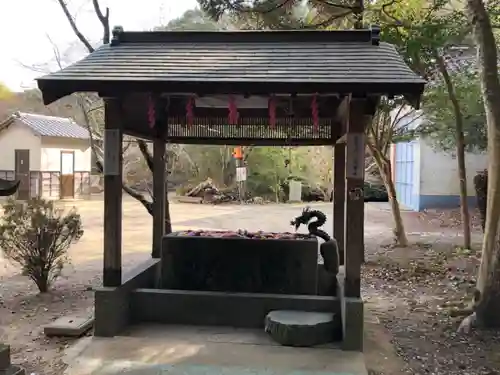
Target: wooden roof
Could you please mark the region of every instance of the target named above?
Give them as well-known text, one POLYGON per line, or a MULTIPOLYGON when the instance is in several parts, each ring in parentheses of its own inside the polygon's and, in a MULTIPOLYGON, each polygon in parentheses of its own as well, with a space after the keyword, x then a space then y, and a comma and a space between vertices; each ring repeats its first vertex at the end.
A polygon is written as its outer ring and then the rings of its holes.
POLYGON ((418 99, 423 91, 425 81, 410 70, 393 45, 379 42, 379 29, 339 31, 247 31, 225 32, 125 32, 120 28, 114 28, 112 44, 101 47, 84 59, 62 70, 37 79, 46 104, 74 92, 92 91, 111 96, 132 92, 163 92, 212 94, 225 93, 267 94, 272 93, 345 93, 403 95, 418 99))

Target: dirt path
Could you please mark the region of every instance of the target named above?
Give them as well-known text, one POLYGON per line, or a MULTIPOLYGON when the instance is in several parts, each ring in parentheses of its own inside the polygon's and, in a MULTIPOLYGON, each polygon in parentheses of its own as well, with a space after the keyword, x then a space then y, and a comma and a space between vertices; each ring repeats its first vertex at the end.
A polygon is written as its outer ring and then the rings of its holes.
MULTIPOLYGON (((480 372, 478 368, 491 369, 495 360, 495 356, 480 343, 486 337, 478 336, 473 350, 452 335, 456 323, 442 318, 439 312, 439 300, 450 288, 435 286, 450 276, 440 268, 438 272, 432 269, 437 252, 433 250, 441 242, 448 253, 460 239, 455 228, 423 220, 420 214, 404 213, 408 231, 417 234, 411 236, 412 242, 421 244, 419 248, 401 251, 388 249, 387 245, 391 242, 391 216, 385 205, 367 205, 365 230, 368 264, 365 268, 364 295, 367 301, 367 326, 366 349, 367 362, 372 374, 428 373, 433 374, 494 374, 494 372, 480 372), (442 357, 436 355, 442 347, 436 349, 433 343, 444 339, 451 343, 442 357), (412 263, 426 255, 426 259, 419 268, 412 263), (464 360, 464 352, 471 353, 473 359, 464 360), (446 365, 450 358, 458 363, 453 366, 446 365), (414 273, 420 276, 418 280, 407 275, 414 273), (429 349, 434 356, 429 360, 429 349), (478 365, 480 360, 489 365, 478 365)), ((94 296, 89 287, 100 285, 102 261, 102 202, 83 202, 78 205, 85 227, 85 233, 81 241, 70 250, 72 265, 66 268, 62 278, 58 280, 51 294, 40 295, 26 278, 16 273, 16 269, 0 260, 0 339, 9 343, 12 347, 14 361, 26 367, 28 373, 51 375, 62 374, 65 367, 61 354, 74 341, 44 338, 42 326, 64 314, 92 313, 94 296)), ((289 220, 300 213, 302 206, 292 205, 244 206, 216 206, 172 204, 171 208, 175 229, 200 228, 290 231, 289 220)), ((150 256, 151 219, 140 205, 127 199, 124 205, 123 239, 124 251, 123 261, 125 270, 150 256)), ((318 208, 328 213, 331 209, 331 204, 319 204, 318 208)), ((456 296, 465 294, 464 290, 455 287, 456 296)), ((332 228, 328 222, 324 228, 332 228)))

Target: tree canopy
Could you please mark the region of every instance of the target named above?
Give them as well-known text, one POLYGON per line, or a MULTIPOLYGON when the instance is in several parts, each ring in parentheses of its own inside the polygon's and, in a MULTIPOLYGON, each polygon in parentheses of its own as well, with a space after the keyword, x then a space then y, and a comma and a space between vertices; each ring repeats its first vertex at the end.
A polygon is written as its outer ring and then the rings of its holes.
POLYGON ((14 95, 10 89, 4 84, 0 82, 0 100, 4 100, 11 99, 14 95))
MULTIPOLYGON (((463 114, 463 127, 466 151, 471 152, 482 152, 486 150, 487 144, 486 119, 482 97, 480 83, 476 72, 473 66, 469 69, 465 68, 456 71, 450 74, 461 110, 463 114)), ((456 147, 456 138, 454 133, 455 125, 455 117, 453 111, 452 105, 447 94, 447 90, 445 84, 441 81, 435 82, 426 90, 422 107, 425 114, 425 120, 422 131, 434 147, 446 151, 454 151, 456 147)), ((474 65, 476 61, 472 61, 469 65, 474 65)))
POLYGON ((157 30, 185 31, 193 30, 200 31, 215 31, 219 30, 224 29, 224 25, 220 22, 215 21, 206 15, 203 11, 198 8, 187 11, 181 16, 170 21, 164 26, 159 26, 154 29, 157 30))

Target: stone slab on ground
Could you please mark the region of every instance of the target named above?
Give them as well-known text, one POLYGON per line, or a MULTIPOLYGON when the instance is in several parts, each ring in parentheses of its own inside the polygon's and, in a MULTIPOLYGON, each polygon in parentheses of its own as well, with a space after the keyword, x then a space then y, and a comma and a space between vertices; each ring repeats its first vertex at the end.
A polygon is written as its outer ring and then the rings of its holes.
POLYGON ((6 370, 0 370, 0 374, 3 375, 26 375, 26 373, 25 369, 19 366, 12 365, 6 370))
POLYGON ((10 367, 11 366, 10 355, 10 346, 5 344, 0 344, 0 371, 1 371, 10 367))
POLYGON ((66 375, 151 375, 155 374, 190 375, 293 375, 367 375, 363 353, 345 352, 332 345, 310 348, 285 347, 275 343, 262 330, 237 329, 225 327, 194 327, 159 325, 134 327, 126 336, 110 338, 84 338, 82 344, 67 350, 66 361, 69 365, 66 375))
POLYGON ((56 336, 77 337, 81 336, 91 329, 94 323, 94 316, 89 317, 65 316, 67 317, 62 317, 50 323, 44 327, 44 334, 47 336, 56 336))
POLYGON ((265 330, 274 340, 282 345, 288 346, 307 347, 325 344, 333 341, 335 334, 335 330, 340 328, 340 324, 335 322, 335 314, 329 313, 298 311, 282 310, 270 311, 265 320, 265 330))

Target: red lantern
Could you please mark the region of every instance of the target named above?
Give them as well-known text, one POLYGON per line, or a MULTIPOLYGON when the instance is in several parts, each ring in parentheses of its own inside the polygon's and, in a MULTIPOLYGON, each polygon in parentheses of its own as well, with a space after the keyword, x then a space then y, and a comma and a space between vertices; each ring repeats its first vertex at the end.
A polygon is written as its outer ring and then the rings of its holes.
POLYGON ((150 95, 148 99, 148 119, 150 128, 154 128, 156 120, 156 116, 155 105, 152 95, 150 95))
POLYGON ((315 132, 318 131, 319 127, 319 115, 317 99, 317 94, 315 94, 312 99, 311 106, 312 115, 313 125, 313 129, 315 132))
POLYGON ((239 146, 234 148, 233 155, 235 159, 239 159, 239 160, 243 159, 243 155, 241 146, 239 146))
POLYGON ((284 0, 284 3, 282 3, 282 6, 284 10, 288 12, 292 11, 295 5, 296 5, 296 1, 294 0, 284 0))
POLYGON ((193 124, 194 116, 194 108, 193 110, 194 104, 194 100, 192 96, 191 95, 188 99, 186 106, 186 112, 187 122, 188 126, 191 126, 193 124))
POLYGON ((238 122, 238 118, 239 116, 236 103, 234 96, 231 95, 229 98, 228 111, 229 109, 228 120, 229 124, 237 124, 238 122))
POLYGON ((276 122, 276 106, 275 97, 273 96, 272 95, 269 99, 268 105, 269 115, 269 123, 271 128, 275 128, 276 122))

